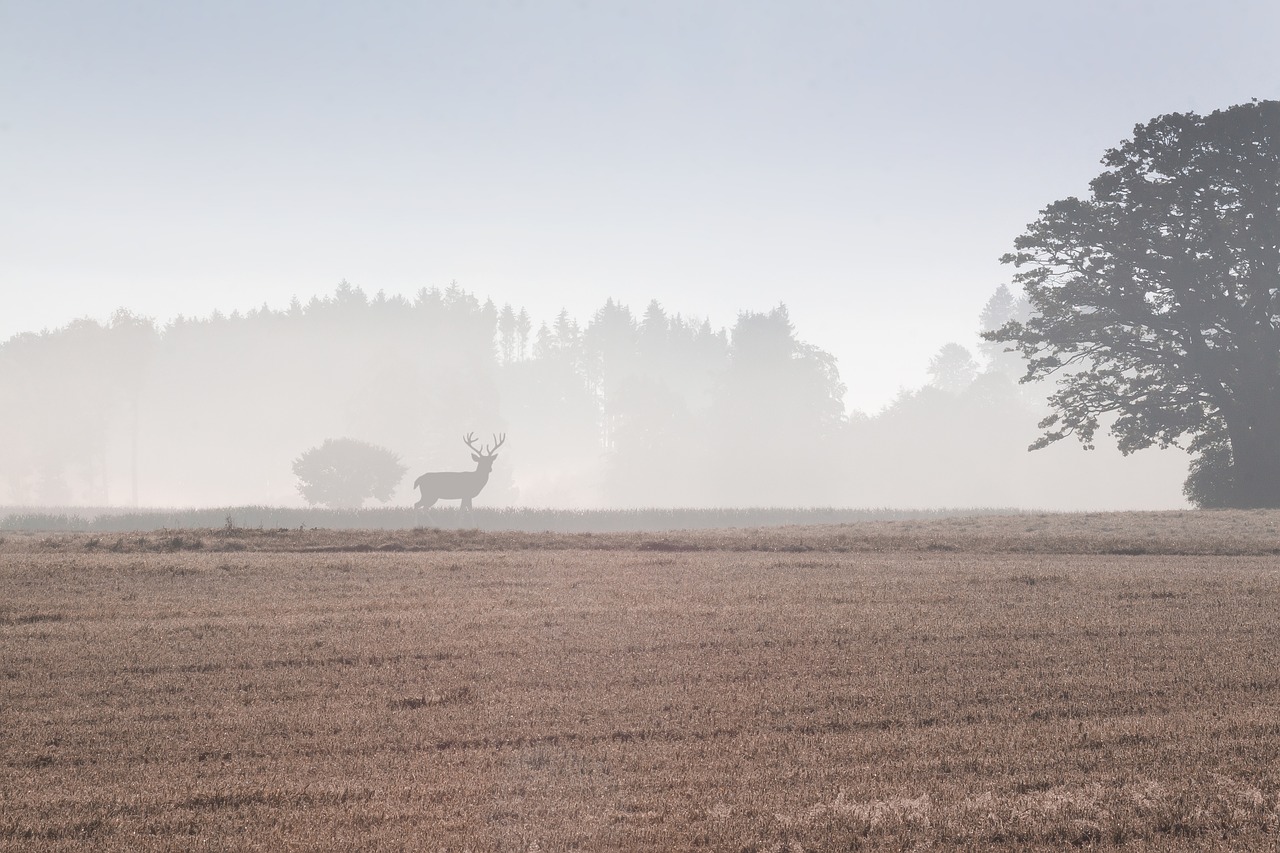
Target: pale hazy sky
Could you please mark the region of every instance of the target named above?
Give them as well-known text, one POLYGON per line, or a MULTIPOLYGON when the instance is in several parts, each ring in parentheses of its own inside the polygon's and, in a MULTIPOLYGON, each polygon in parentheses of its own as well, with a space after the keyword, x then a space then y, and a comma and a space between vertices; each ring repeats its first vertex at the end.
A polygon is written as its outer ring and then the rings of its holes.
POLYGON ((972 346, 977 313, 1009 271, 997 262, 1038 209, 1058 197, 1085 193, 1104 150, 1130 135, 1134 124, 1171 111, 1205 111, 1280 94, 1280 5, 1271 0, 1236 2, 758 2, 318 2, 0 0, 0 338, 122 308, 161 319, 306 300, 347 280, 369 292, 405 293, 454 280, 479 296, 526 306, 538 321, 565 307, 583 321, 610 296, 642 312, 648 299, 728 327, 740 309, 764 310, 786 301, 801 337, 838 355, 852 406, 871 411, 924 379, 929 356, 950 339, 972 346))

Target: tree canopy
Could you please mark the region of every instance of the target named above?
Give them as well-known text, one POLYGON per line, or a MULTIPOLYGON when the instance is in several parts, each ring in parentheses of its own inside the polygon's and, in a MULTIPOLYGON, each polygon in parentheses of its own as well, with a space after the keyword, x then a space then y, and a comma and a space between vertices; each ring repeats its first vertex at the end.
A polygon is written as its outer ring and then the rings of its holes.
POLYGON ((1105 418, 1121 452, 1177 444, 1198 455, 1184 491, 1201 505, 1280 506, 1280 200, 1280 101, 1254 101, 1202 116, 1192 113, 1163 115, 1135 128, 1133 138, 1106 152, 1088 199, 1070 198, 1051 203, 1015 242, 1015 251, 1001 259, 1018 269, 1013 279, 1025 289, 1033 315, 1023 321, 1013 320, 986 336, 992 341, 1012 344, 1029 360, 1023 381, 1057 379, 1050 401, 1053 413, 1040 424, 1046 431, 1033 449, 1074 434, 1088 448, 1105 418))

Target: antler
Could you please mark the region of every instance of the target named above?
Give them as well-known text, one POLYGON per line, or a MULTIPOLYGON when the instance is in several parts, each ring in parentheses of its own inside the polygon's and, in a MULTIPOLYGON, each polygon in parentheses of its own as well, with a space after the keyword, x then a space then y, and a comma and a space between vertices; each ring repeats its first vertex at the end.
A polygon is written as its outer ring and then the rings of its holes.
POLYGON ((494 442, 492 446, 486 445, 482 448, 476 447, 474 443, 475 439, 474 433, 468 433, 463 440, 474 453, 481 456, 492 456, 502 445, 505 441, 506 437, 504 433, 500 435, 494 433, 493 438, 494 442))
POLYGON ((463 439, 464 443, 475 453, 479 455, 485 455, 482 450, 474 445, 475 437, 474 433, 469 432, 463 439))

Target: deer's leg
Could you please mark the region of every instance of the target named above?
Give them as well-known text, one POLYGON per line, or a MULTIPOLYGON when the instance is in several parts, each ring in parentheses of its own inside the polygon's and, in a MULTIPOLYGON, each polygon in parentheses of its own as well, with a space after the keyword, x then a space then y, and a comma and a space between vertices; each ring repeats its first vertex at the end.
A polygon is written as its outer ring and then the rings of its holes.
POLYGON ((463 498, 461 502, 461 510, 470 511, 472 510, 472 503, 471 498, 463 498))

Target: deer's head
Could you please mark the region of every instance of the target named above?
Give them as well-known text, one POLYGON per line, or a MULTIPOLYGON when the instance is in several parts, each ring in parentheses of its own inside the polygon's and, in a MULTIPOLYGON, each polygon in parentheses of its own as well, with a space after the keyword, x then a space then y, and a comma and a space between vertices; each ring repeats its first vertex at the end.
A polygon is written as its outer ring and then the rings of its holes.
POLYGON ((463 439, 467 446, 473 451, 471 457, 477 464, 477 471, 487 473, 492 470, 493 463, 497 456, 496 452, 505 441, 505 434, 493 436, 493 443, 479 448, 474 444, 475 438, 474 433, 469 433, 463 439))

